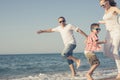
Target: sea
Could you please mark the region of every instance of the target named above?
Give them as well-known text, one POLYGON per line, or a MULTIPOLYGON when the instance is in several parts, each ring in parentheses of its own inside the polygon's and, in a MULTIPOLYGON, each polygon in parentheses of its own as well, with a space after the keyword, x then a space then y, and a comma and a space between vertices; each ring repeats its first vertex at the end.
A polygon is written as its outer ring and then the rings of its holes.
MULTIPOLYGON (((74 56, 80 59, 81 59, 81 66, 77 69, 76 70, 76 65, 74 62, 75 69, 77 73, 77 76, 73 77, 72 78, 71 73, 66 59, 61 56, 60 53, 46 53, 38 54, 40 53, 26 54, 1 54, 0 57, 0 80, 86 80, 86 76, 85 75, 90 67, 89 63, 84 55, 84 53, 80 52, 82 53, 74 53, 73 57, 74 56)), ((117 70, 116 65, 113 59, 111 59, 107 57, 101 52, 97 52, 96 54, 100 61, 100 66, 97 68, 93 74, 93 76, 95 79, 95 80, 103 78, 107 78, 118 75, 117 74, 117 70)))

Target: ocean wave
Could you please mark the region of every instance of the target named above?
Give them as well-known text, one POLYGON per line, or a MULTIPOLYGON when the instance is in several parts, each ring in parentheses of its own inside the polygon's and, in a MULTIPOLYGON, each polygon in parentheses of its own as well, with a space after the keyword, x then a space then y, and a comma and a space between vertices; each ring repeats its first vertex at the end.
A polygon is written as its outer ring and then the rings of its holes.
MULTIPOLYGON (((37 75, 24 77, 20 78, 8 79, 9 80, 86 80, 86 76, 84 75, 88 72, 86 71, 78 71, 77 74, 77 76, 73 77, 71 77, 70 72, 66 72, 56 73, 55 72, 53 73, 45 74, 41 73, 37 75)), ((98 70, 94 72, 93 76, 95 79, 99 79, 113 77, 116 75, 117 75, 117 70, 116 69, 112 69, 110 70, 98 70)))

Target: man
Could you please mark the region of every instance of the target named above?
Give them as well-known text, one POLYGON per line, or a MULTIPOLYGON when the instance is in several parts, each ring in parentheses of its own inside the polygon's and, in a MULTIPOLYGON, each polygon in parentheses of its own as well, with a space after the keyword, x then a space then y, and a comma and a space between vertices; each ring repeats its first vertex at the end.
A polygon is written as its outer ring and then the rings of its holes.
POLYGON ((83 32, 83 31, 76 27, 70 24, 66 24, 66 21, 64 17, 60 17, 59 16, 58 21, 60 25, 58 27, 44 30, 40 30, 37 32, 38 34, 43 33, 58 32, 60 32, 62 38, 64 43, 65 47, 62 52, 61 55, 65 57, 68 61, 69 66, 72 73, 73 78, 76 74, 73 63, 74 61, 76 64, 77 69, 80 65, 80 59, 75 58, 77 57, 71 56, 73 55, 73 51, 76 47, 76 43, 73 33, 73 31, 79 32, 80 33, 86 37, 88 36, 83 32))

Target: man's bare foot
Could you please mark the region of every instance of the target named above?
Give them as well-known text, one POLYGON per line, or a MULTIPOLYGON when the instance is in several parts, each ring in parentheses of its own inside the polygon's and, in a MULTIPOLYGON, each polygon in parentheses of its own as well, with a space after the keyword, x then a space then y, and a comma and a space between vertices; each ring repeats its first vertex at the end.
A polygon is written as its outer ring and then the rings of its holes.
POLYGON ((75 74, 72 74, 72 78, 74 78, 76 76, 76 72, 75 74))
POLYGON ((81 63, 80 58, 78 61, 77 59, 76 66, 77 70, 80 66, 80 61, 81 63))
POLYGON ((88 80, 94 80, 91 75, 92 74, 87 73, 86 75, 87 79, 88 80))
POLYGON ((72 78, 79 77, 79 74, 75 74, 77 73, 73 74, 72 73, 72 78))
POLYGON ((119 73, 116 78, 116 80, 120 80, 120 73, 119 73))

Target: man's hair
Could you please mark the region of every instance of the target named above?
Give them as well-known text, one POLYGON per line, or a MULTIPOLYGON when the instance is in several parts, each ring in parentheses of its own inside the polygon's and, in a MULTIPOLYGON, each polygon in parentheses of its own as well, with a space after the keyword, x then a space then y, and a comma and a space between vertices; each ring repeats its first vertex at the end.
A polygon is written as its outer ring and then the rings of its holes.
POLYGON ((62 18, 63 19, 66 21, 65 18, 66 17, 60 16, 58 19, 62 18))
POLYGON ((97 26, 99 27, 99 24, 97 23, 92 23, 90 27, 91 31, 92 31, 93 28, 97 26))

